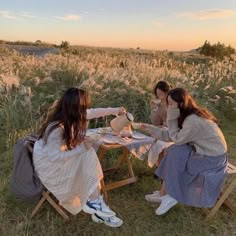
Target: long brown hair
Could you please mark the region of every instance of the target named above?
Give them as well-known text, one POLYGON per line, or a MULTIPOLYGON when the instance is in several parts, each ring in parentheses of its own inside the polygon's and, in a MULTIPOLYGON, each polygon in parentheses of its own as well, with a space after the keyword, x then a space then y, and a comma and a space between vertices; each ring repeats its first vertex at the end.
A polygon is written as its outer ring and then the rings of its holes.
POLYGON ((68 150, 70 150, 77 145, 81 143, 84 139, 86 131, 87 120, 86 118, 87 110, 90 105, 90 98, 87 92, 81 89, 73 87, 66 90, 66 91, 61 98, 57 103, 53 111, 48 117, 46 121, 42 126, 39 132, 39 138, 43 138, 46 143, 50 133, 59 126, 64 127, 62 137, 66 145, 68 150))
POLYGON ((206 119, 211 120, 216 123, 218 123, 217 119, 216 118, 208 109, 200 107, 186 90, 182 88, 176 88, 169 91, 167 97, 167 105, 168 103, 168 97, 170 96, 172 100, 173 100, 178 103, 178 107, 180 110, 180 116, 178 120, 178 124, 179 128, 182 128, 182 125, 186 117, 192 114, 195 114, 201 117, 206 119))

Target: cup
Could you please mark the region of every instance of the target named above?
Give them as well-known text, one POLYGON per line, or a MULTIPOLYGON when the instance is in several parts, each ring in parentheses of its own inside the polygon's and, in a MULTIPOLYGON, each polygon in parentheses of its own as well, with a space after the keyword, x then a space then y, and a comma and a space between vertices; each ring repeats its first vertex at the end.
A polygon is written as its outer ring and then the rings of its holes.
POLYGON ((132 124, 131 124, 134 130, 135 129, 141 129, 142 123, 138 123, 132 122, 132 124))

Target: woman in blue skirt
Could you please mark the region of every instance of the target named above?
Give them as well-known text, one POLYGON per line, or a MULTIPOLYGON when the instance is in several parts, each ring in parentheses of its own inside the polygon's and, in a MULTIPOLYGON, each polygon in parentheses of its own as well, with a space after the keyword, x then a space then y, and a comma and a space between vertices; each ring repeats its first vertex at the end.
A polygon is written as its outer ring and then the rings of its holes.
POLYGON ((214 206, 222 188, 226 174, 227 158, 227 145, 223 134, 217 124, 217 119, 207 109, 199 107, 189 93, 184 88, 176 88, 169 91, 167 98, 168 107, 167 112, 167 122, 168 130, 165 130, 145 124, 142 127, 154 137, 167 142, 172 141, 176 144, 169 147, 164 157, 156 171, 156 175, 163 180, 161 190, 145 196, 146 200, 152 202, 161 202, 160 206, 156 210, 156 215, 161 215, 166 213, 171 208, 179 202, 191 206, 208 208, 214 206))

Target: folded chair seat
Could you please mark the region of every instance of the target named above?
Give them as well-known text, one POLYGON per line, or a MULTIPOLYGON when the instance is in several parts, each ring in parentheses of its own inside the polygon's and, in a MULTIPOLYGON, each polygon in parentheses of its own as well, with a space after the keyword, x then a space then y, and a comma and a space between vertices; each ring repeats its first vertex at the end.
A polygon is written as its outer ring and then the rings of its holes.
POLYGON ((214 207, 209 210, 209 209, 204 208, 204 210, 207 214, 207 219, 211 218, 216 214, 219 209, 223 204, 227 206, 236 217, 236 207, 232 202, 230 199, 230 194, 232 193, 236 186, 236 166, 232 165, 233 164, 228 163, 227 168, 227 177, 225 186, 222 191, 214 207))

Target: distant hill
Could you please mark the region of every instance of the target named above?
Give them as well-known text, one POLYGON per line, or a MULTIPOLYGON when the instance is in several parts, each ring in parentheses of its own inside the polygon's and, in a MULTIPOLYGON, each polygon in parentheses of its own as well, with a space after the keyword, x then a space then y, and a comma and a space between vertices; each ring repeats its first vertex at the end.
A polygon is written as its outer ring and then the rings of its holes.
POLYGON ((23 54, 32 55, 34 55, 40 57, 46 56, 45 55, 50 53, 51 54, 58 54, 60 53, 60 49, 52 46, 48 46, 42 45, 38 46, 30 45, 26 45, 8 44, 0 44, 0 47, 6 47, 10 49, 13 49, 23 54))
POLYGON ((57 45, 45 42, 43 42, 40 40, 36 40, 35 42, 21 41, 12 41, 0 40, 0 45, 4 44, 7 45, 15 45, 30 46, 34 46, 49 47, 60 47, 57 45))

